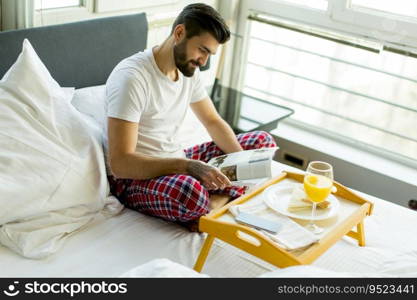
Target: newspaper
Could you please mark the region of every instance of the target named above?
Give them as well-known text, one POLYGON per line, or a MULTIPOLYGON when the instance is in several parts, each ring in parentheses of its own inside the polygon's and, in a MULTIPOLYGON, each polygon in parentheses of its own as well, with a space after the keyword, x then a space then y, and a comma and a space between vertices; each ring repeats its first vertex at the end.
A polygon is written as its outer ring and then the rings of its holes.
POLYGON ((272 176, 271 171, 271 163, 276 151, 279 150, 277 146, 272 148, 265 148, 249 150, 231 153, 212 158, 208 163, 210 165, 220 169, 220 171, 228 177, 231 182, 235 184, 244 183, 248 180, 263 178, 272 176))

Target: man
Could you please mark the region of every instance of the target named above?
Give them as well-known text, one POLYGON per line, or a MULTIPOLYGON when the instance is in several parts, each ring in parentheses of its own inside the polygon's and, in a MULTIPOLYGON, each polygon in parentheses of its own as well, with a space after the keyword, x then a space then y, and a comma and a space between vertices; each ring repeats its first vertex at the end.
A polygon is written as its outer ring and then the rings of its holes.
POLYGON ((211 7, 204 4, 192 4, 185 7, 173 24, 171 35, 165 40, 163 44, 128 57, 118 64, 111 74, 107 82, 108 132, 108 158, 111 171, 109 178, 112 193, 126 206, 144 213, 185 224, 195 224, 197 219, 209 211, 209 194, 218 193, 225 193, 234 198, 243 194, 244 190, 240 187, 233 187, 227 177, 218 170, 206 164, 209 159, 222 154, 263 147, 274 147, 275 143, 270 135, 264 132, 257 132, 242 134, 236 137, 230 127, 217 113, 200 80, 199 67, 205 65, 210 55, 214 55, 220 45, 229 40, 230 32, 221 16, 211 7), (183 121, 189 105, 214 140, 185 150, 180 148, 176 135, 183 121))

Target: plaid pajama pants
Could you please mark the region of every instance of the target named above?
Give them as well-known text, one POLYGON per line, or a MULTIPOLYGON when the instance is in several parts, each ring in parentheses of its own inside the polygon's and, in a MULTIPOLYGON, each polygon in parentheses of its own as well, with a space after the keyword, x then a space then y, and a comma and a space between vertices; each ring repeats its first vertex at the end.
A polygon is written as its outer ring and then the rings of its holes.
MULTIPOLYGON (((202 186, 198 180, 191 176, 182 174, 173 174, 175 175, 162 176, 147 180, 117 179, 111 175, 108 177, 110 185, 111 193, 119 199, 119 201, 127 207, 146 214, 162 218, 166 220, 184 223, 197 219, 209 212, 209 194, 227 194, 234 199, 244 194, 245 190, 243 187, 232 186, 224 189, 212 190, 208 191, 202 186)), ((275 147, 276 143, 270 134, 262 131, 255 131, 237 135, 237 139, 244 150, 254 149, 268 147, 275 147)), ((213 157, 224 154, 216 145, 214 142, 208 142, 184 150, 187 158, 207 162, 213 157)))

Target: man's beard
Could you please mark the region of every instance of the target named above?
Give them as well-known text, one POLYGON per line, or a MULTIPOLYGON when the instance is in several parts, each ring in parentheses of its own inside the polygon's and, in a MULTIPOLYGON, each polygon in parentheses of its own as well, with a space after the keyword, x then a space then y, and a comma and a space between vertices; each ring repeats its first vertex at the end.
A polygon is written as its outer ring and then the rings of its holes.
POLYGON ((182 42, 177 45, 174 45, 173 52, 174 50, 174 59, 176 66, 184 76, 188 77, 192 77, 194 74, 196 67, 191 64, 191 63, 195 63, 198 67, 199 66, 198 62, 193 60, 187 60, 187 56, 186 49, 187 43, 185 38, 182 42))

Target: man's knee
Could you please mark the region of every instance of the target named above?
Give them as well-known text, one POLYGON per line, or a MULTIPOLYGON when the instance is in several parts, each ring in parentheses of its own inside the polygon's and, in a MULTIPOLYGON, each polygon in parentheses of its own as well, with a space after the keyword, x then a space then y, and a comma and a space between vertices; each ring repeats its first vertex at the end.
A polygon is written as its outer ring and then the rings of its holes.
POLYGON ((265 147, 276 147, 277 145, 274 138, 273 137, 270 133, 263 131, 259 131, 259 138, 264 146, 265 147))
POLYGON ((273 139, 272 135, 267 132, 263 131, 256 131, 249 133, 250 135, 249 139, 250 139, 252 146, 251 148, 257 149, 262 148, 267 148, 276 147, 277 145, 274 138, 273 139))
POLYGON ((191 176, 183 175, 180 184, 175 188, 178 188, 179 194, 177 200, 179 203, 179 209, 177 217, 179 222, 186 222, 197 219, 203 215, 207 214, 209 211, 209 195, 207 191, 201 184, 198 180, 191 176))

